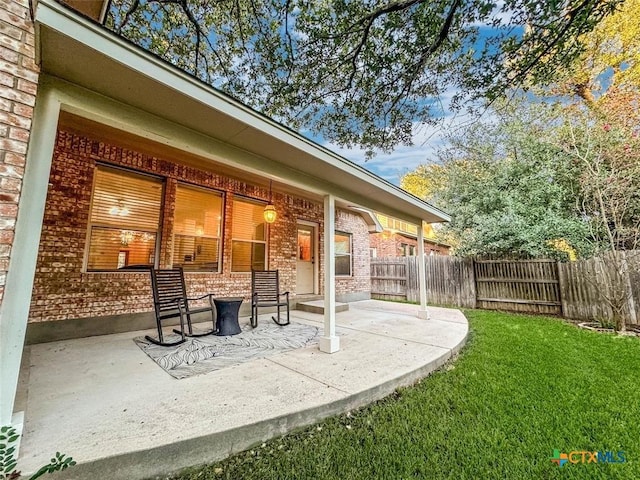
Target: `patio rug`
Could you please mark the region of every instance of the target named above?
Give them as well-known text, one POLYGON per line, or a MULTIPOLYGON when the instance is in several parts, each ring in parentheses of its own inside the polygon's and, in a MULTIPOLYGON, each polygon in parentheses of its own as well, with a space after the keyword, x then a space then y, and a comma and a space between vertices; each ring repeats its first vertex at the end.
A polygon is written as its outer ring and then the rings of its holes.
MULTIPOLYGON (((261 358, 318 343, 319 327, 296 323, 282 327, 266 321, 254 328, 247 324, 243 326, 240 334, 229 336, 208 335, 203 337, 189 338, 182 344, 172 347, 164 347, 150 343, 143 336, 132 339, 144 352, 171 376, 181 379, 209 372, 255 359, 261 358)), ((173 336, 167 335, 165 341, 171 341, 173 336)))

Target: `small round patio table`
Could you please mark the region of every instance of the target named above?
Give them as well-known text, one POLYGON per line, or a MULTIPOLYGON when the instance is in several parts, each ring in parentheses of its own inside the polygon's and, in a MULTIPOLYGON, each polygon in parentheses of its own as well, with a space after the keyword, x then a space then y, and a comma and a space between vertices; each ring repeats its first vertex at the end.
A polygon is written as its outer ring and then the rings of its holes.
POLYGON ((241 329, 238 322, 238 316, 240 307, 243 301, 243 297, 221 297, 212 299, 216 308, 217 318, 216 322, 217 326, 217 331, 216 335, 221 336, 235 335, 241 333, 241 329))

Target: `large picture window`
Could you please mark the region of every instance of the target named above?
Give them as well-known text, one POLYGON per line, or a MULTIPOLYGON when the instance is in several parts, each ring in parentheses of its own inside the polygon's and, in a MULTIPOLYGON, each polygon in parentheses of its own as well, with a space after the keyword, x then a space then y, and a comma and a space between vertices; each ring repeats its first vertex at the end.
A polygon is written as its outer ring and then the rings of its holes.
POLYGON ((233 204, 232 235, 232 272, 249 272, 253 270, 266 270, 266 226, 263 215, 264 204, 245 199, 234 199, 233 204))
POLYGON ((176 194, 173 251, 173 266, 183 266, 185 271, 220 271, 220 240, 221 234, 223 197, 220 193, 193 187, 178 185, 176 194))
POLYGON ((163 183, 159 179, 122 170, 102 166, 98 166, 95 171, 94 189, 90 214, 87 271, 105 271, 154 265, 159 231, 163 190, 163 183))
POLYGON ((351 253, 352 249, 351 234, 339 232, 336 232, 334 237, 335 245, 335 274, 338 276, 351 276, 352 272, 351 267, 352 269, 351 253))

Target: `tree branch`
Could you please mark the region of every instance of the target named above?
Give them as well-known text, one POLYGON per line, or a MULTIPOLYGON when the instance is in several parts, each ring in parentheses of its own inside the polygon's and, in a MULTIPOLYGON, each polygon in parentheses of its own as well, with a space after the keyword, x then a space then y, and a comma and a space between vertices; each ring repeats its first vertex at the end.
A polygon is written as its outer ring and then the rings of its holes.
POLYGON ((125 14, 124 18, 122 22, 118 28, 117 32, 120 36, 122 33, 122 29, 127 25, 130 20, 131 16, 135 13, 140 6, 140 0, 134 0, 130 7, 125 14))
POLYGON ((454 1, 442 26, 437 39, 430 47, 423 51, 418 62, 414 67, 407 82, 406 81, 403 88, 387 111, 389 112, 396 107, 400 99, 409 94, 415 81, 429 58, 438 51, 447 39, 451 29, 456 12, 461 5, 461 0, 454 0, 454 1))
POLYGON ((551 50, 562 40, 573 24, 580 13, 590 6, 592 11, 593 7, 593 0, 583 0, 581 4, 577 6, 567 14, 568 22, 563 27, 557 35, 553 38, 551 42, 546 42, 545 47, 540 51, 534 57, 522 70, 518 71, 512 80, 519 84, 521 84, 529 73, 536 65, 540 63, 543 58, 548 55, 551 50))

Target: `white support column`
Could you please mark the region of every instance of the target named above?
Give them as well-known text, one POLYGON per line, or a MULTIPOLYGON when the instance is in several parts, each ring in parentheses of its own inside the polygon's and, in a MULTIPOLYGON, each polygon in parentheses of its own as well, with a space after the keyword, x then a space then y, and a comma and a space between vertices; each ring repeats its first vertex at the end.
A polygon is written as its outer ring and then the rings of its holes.
POLYGON ((418 268, 419 284, 420 306, 417 314, 418 318, 425 319, 429 319, 427 308, 426 276, 424 241, 424 222, 422 221, 417 225, 418 229, 417 241, 418 245, 418 268))
POLYGON ((335 309, 336 304, 335 299, 335 207, 335 197, 331 195, 324 196, 324 333, 319 340, 319 347, 322 352, 329 353, 333 353, 338 351, 340 347, 339 340, 335 333, 336 314, 335 309))
POLYGON ((0 309, 0 425, 12 425, 18 430, 21 426, 21 414, 12 419, 27 323, 46 199, 60 106, 60 102, 54 93, 41 86, 39 90, 34 113, 18 211, 3 299, 0 309))

